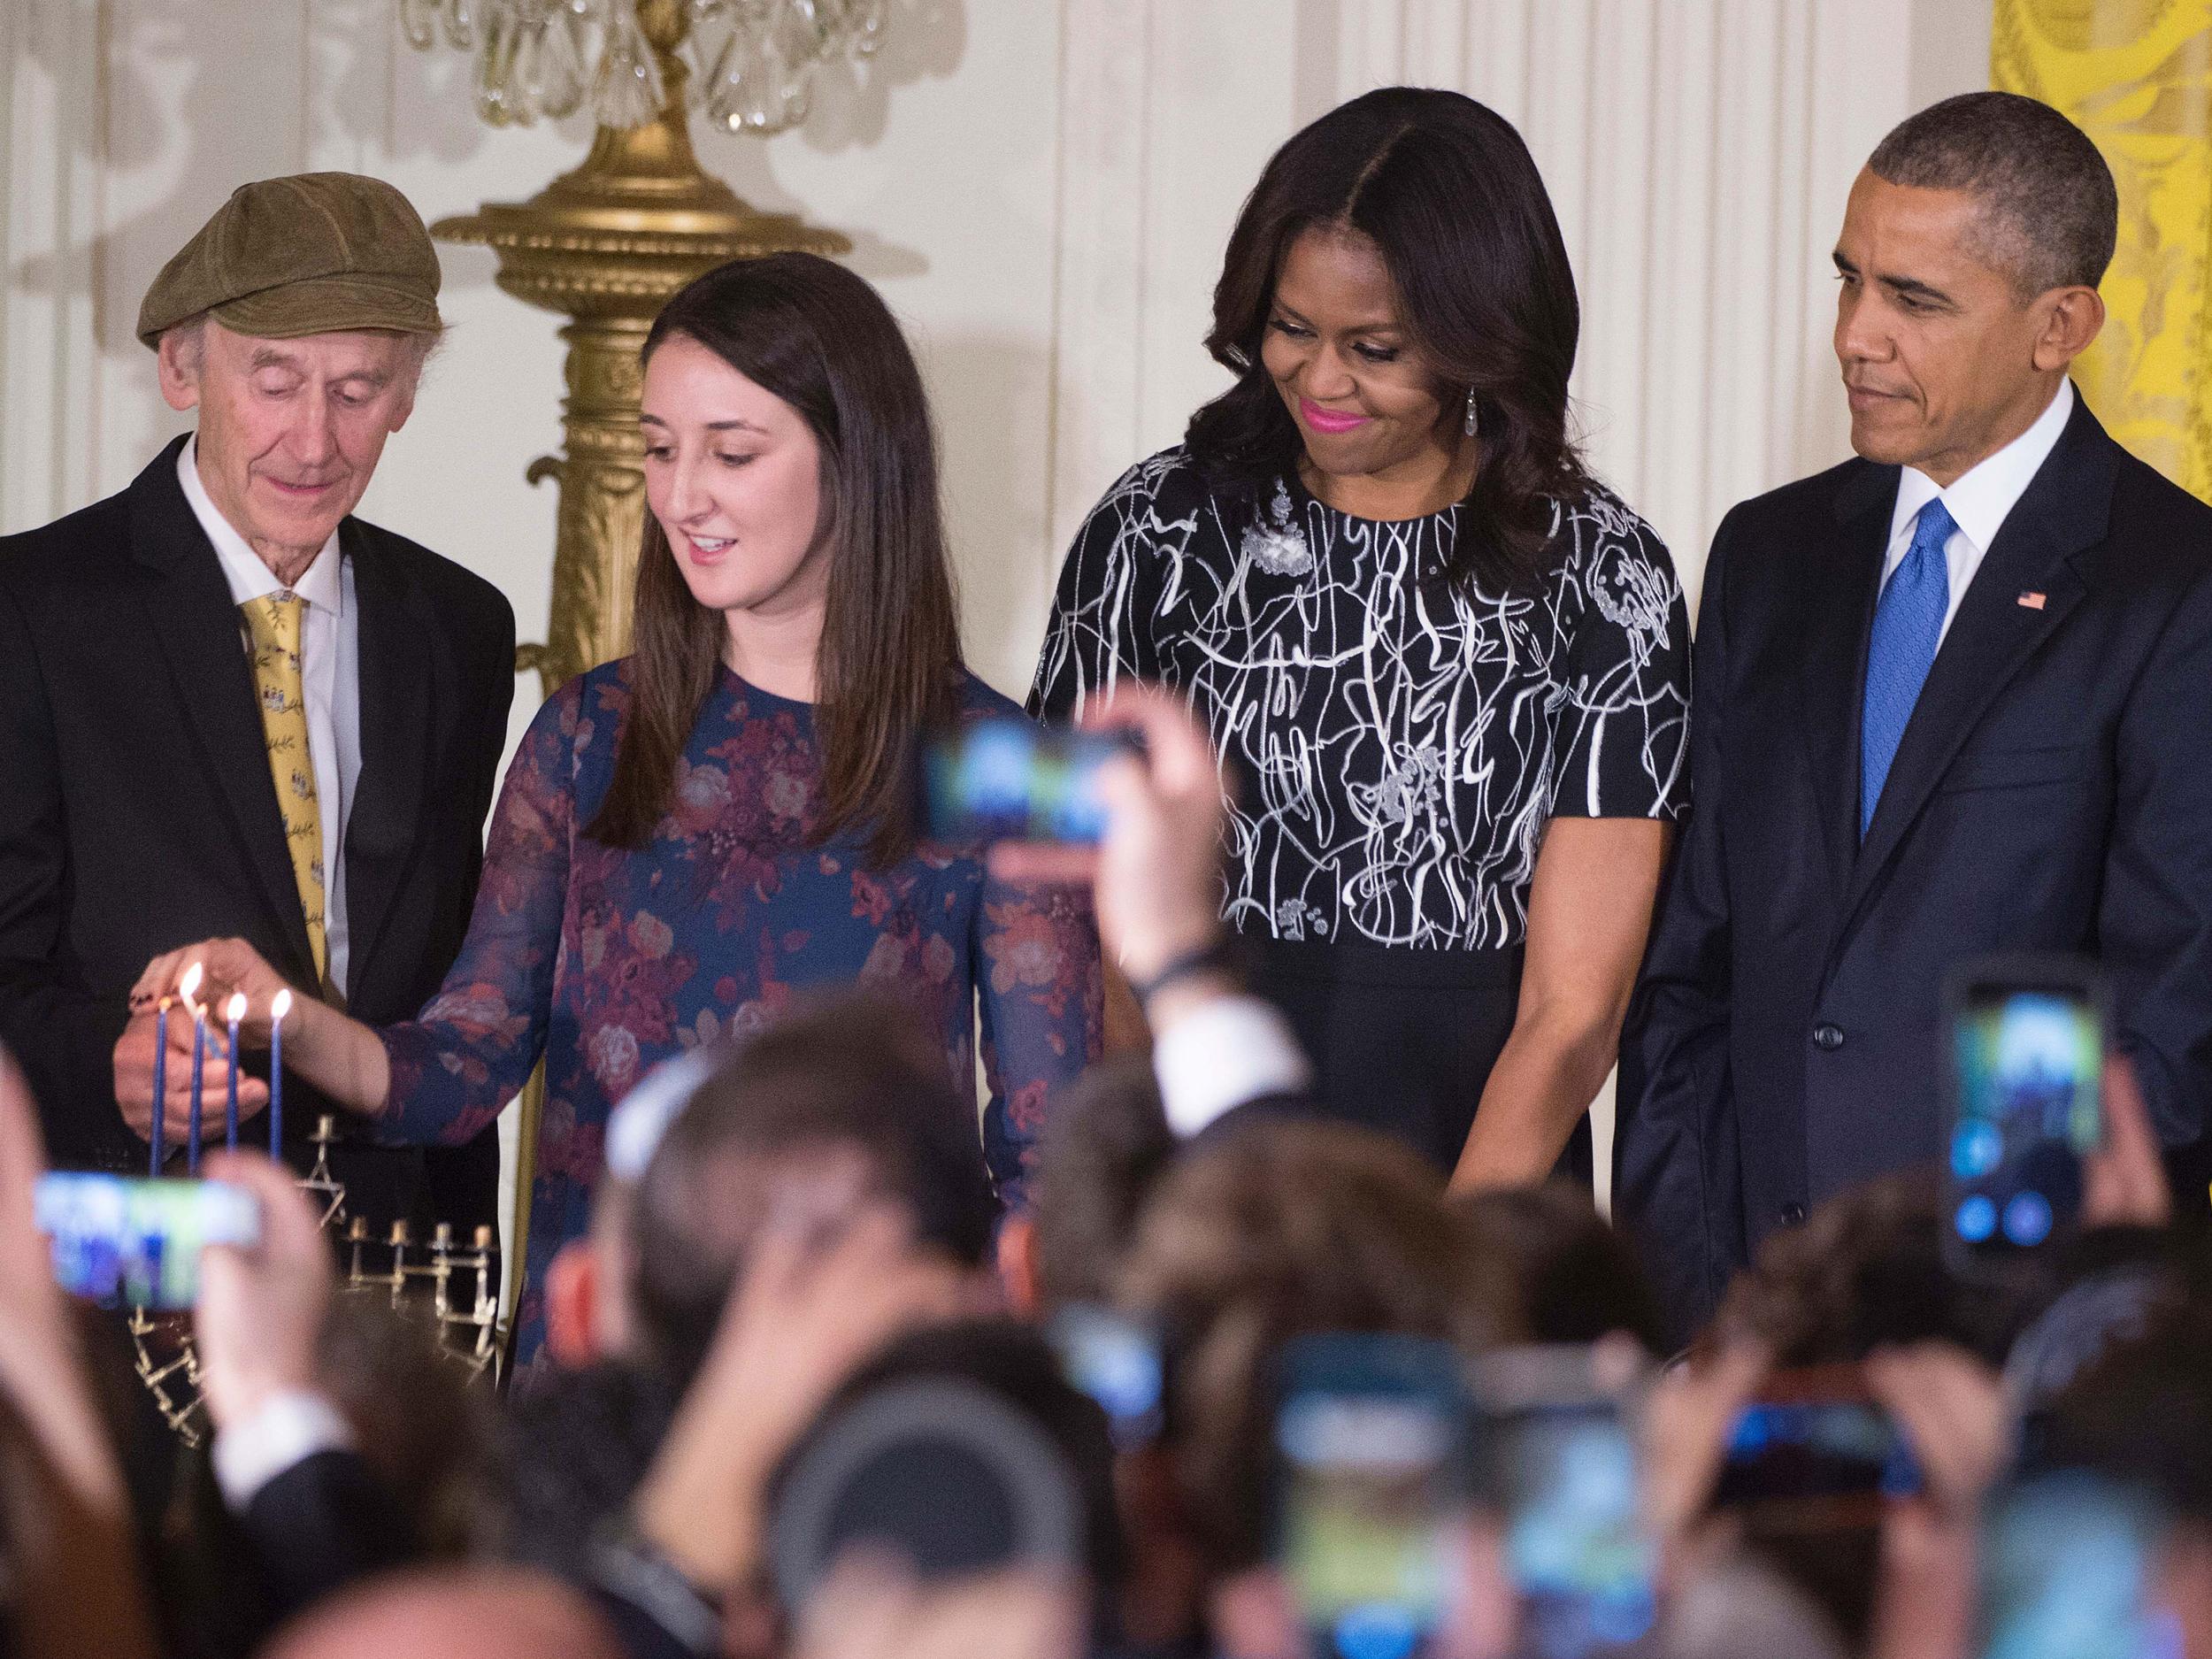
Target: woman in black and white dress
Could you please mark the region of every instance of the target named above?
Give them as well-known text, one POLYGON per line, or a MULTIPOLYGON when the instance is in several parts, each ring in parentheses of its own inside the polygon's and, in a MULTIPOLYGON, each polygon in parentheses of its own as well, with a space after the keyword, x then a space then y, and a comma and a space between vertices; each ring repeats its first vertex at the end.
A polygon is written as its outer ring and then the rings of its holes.
POLYGON ((1066 558, 1032 696, 1033 709, 1064 718, 1125 677, 1171 685, 1191 700, 1235 779, 1223 917, 1246 945, 1254 985, 1285 1009, 1315 1062, 1332 1110, 1403 1137, 1468 1186, 1538 1179, 1567 1157, 1587 1178, 1586 1109, 1609 1069, 1676 818, 1686 809, 1688 627, 1679 580, 1651 529, 1585 472, 1566 430, 1578 311, 1563 242, 1533 161, 1511 126, 1480 104, 1448 92, 1389 88, 1349 103, 1292 138, 1270 163, 1230 239, 1207 345, 1236 382, 1191 419, 1185 443, 1137 465, 1098 503, 1066 558))

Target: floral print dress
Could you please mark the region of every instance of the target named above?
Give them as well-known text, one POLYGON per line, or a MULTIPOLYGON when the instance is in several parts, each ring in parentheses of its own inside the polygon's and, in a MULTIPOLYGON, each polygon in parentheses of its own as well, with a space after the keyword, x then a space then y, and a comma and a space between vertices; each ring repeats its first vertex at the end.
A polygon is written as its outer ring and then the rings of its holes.
MULTIPOLYGON (((538 1141, 517 1354, 526 1363, 542 1342, 542 1275, 556 1249, 585 1232, 611 1106, 657 1064, 687 1049, 757 1027, 808 987, 860 983, 912 997, 937 1025, 953 1078, 972 1079, 978 1015, 988 1093, 979 1147, 1003 1202, 1019 1204, 1025 1167, 1052 1093, 1096 1056, 1101 1030, 1100 950, 1087 895, 1074 889, 1010 887, 987 875, 979 849, 921 846, 898 865, 871 871, 856 836, 812 844, 821 796, 811 706, 764 693, 723 668, 679 765, 674 805, 641 852, 601 847, 582 833, 609 787, 631 680, 627 658, 573 679, 541 709, 511 764, 494 820, 469 934, 441 991, 414 1020, 381 1030, 393 1078, 384 1136, 406 1143, 465 1141, 492 1120, 544 1056, 547 1093, 538 1141)), ((961 694, 964 717, 1013 713, 1016 707, 967 675, 961 694)))

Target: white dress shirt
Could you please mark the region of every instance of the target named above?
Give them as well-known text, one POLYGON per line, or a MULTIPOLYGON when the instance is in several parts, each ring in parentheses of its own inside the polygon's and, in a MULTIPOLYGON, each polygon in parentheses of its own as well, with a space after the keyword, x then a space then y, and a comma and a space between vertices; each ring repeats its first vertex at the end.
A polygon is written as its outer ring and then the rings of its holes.
MULTIPOLYGON (((303 626, 302 657, 308 733, 322 834, 327 969, 331 982, 342 992, 349 989, 343 829, 360 771, 358 614, 353 571, 334 533, 291 590, 308 602, 303 626)), ((198 473, 195 438, 180 451, 179 475, 184 495, 217 552, 234 604, 284 591, 284 587, 212 503, 198 473)), ((241 618, 242 649, 251 649, 241 618)))
POLYGON ((213 1474, 227 1506, 234 1513, 243 1513, 265 1486, 307 1458, 326 1450, 354 1448, 355 1439, 349 1423, 328 1399, 315 1392, 289 1390, 271 1395, 248 1417, 219 1431, 210 1451, 213 1474))
POLYGON ((1929 500, 1941 498, 1956 527, 1944 546, 1950 592, 1938 646, 1947 631, 1969 586, 2004 522, 2058 442, 2071 413, 2075 395, 2069 381, 2062 380, 2058 392, 2028 430, 1943 488, 1919 470, 1906 466, 1901 472, 1882 579, 1885 585, 1909 551, 1916 517, 1929 500))
POLYGON ((1270 1095, 1309 1094, 1312 1086, 1312 1071, 1288 1021, 1273 1004, 1256 995, 1233 993, 1211 999, 1156 1033, 1152 1063, 1169 1125, 1179 1137, 1192 1137, 1233 1108, 1270 1095))

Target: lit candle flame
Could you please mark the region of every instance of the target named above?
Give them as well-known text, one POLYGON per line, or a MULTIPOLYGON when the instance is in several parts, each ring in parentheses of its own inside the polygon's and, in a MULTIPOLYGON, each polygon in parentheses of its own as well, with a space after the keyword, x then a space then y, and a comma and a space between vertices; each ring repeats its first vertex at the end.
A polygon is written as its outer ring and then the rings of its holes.
POLYGON ((178 984, 178 998, 197 1017, 200 1009, 194 997, 204 978, 204 964, 196 961, 186 971, 178 984))
POLYGON ((288 1016, 293 999, 291 992, 288 987, 275 994, 271 1005, 272 1022, 280 1022, 288 1016))
POLYGON ((248 1008, 248 999, 242 992, 237 992, 230 998, 226 1007, 226 1019, 233 1024, 242 1020, 248 1008))

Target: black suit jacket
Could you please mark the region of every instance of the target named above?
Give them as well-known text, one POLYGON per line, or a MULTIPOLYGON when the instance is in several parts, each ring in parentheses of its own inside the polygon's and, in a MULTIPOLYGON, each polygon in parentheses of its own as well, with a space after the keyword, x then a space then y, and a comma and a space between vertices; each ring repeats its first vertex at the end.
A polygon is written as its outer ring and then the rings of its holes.
POLYGON ((2099 957, 2111 979, 2119 1043, 2133 1058, 2177 1172, 2201 1163, 2212 1079, 2212 511, 2121 450, 2082 403, 1986 554, 1931 669, 1863 845, 1857 833, 1861 687, 1900 472, 1858 459, 1736 507, 1717 531, 1706 573, 1694 667, 1693 817, 1671 869, 1623 1039, 1615 1196, 1684 1335, 1765 1235, 1850 1184, 1940 1156, 1939 987, 1953 964, 1993 950, 2053 950, 2099 957))
POLYGON ((422 1554, 409 1517, 361 1457, 351 1450, 328 1449, 311 1455, 276 1475, 256 1493, 237 1521, 258 1571, 269 1628, 372 1575, 413 1563, 422 1554))
MULTIPOLYGON (((27 1071, 56 1164, 144 1171, 146 1144, 124 1125, 113 1098, 112 1049, 127 1021, 126 994, 152 956, 211 935, 244 936, 293 984, 313 984, 312 963, 235 610, 217 556, 176 480, 180 438, 121 493, 43 528, 0 541, 0 1035, 27 1071)), ((513 693, 512 610, 491 585, 408 540, 350 518, 338 532, 356 578, 362 764, 345 831, 350 1012, 373 1024, 411 1017, 436 989, 464 935, 479 872, 482 833, 513 693)), ((360 1213, 403 1213, 426 1202, 456 1224, 491 1219, 496 1178, 496 1142, 488 1140, 431 1174, 450 1190, 419 1194, 420 1150, 349 1146, 339 1159, 360 1213)), ((287 1080, 286 1140, 299 1158, 321 1104, 302 1082, 287 1080)))

